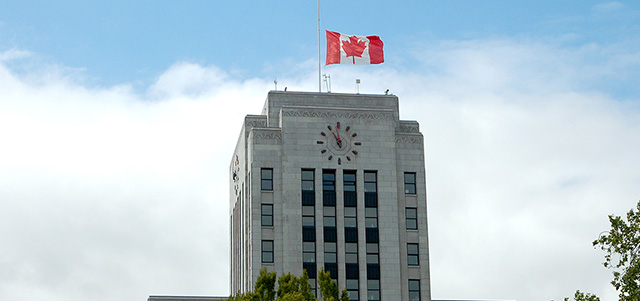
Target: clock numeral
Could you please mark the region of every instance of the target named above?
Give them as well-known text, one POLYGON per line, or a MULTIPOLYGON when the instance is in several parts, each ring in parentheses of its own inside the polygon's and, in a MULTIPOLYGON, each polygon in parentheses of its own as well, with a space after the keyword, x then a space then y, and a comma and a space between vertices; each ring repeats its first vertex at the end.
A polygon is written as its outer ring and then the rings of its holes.
POLYGON ((326 136, 326 133, 325 132, 321 132, 322 137, 323 136, 326 136))
POLYGON ((346 133, 347 132, 350 130, 350 126, 347 126, 345 129, 346 133))
POLYGON ((324 144, 324 141, 317 141, 317 144, 324 144))
POLYGON ((341 158, 338 158, 338 165, 341 165, 341 158))
POLYGON ((357 133, 354 133, 350 136, 352 137, 356 137, 357 135, 357 133))
POLYGON ((351 158, 348 156, 346 156, 346 159, 349 161, 351 161, 351 158))
POLYGON ((354 145, 356 145, 360 146, 361 144, 361 142, 354 142, 354 145))
POLYGON ((332 160, 333 156, 331 154, 328 158, 328 160, 332 160))
POLYGON ((326 149, 322 149, 321 152, 323 155, 327 150, 326 149))
POLYGON ((355 156, 356 155, 359 153, 355 150, 352 150, 352 152, 355 156))
POLYGON ((338 129, 340 129, 340 122, 337 122, 336 127, 338 129))
POLYGON ((331 132, 332 130, 331 126, 327 126, 327 127, 331 132))

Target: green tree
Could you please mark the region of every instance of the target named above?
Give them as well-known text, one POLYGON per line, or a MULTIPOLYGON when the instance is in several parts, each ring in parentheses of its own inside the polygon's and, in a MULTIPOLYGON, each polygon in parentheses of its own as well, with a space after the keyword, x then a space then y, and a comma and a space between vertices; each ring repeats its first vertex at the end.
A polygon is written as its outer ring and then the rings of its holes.
POLYGON ((273 301, 277 298, 278 301, 316 301, 315 297, 311 292, 311 288, 309 284, 309 279, 305 270, 300 278, 288 273, 281 276, 278 280, 278 289, 276 293, 275 286, 277 276, 275 272, 267 272, 265 267, 260 273, 255 284, 254 292, 238 293, 234 296, 230 296, 229 301, 273 301))
POLYGON ((311 292, 311 288, 308 281, 308 276, 305 269, 303 275, 299 278, 289 273, 282 275, 278 280, 278 288, 277 292, 278 300, 303 301, 314 301, 315 299, 311 292))
POLYGON ((341 292, 340 297, 338 295, 339 289, 336 281, 332 280, 329 272, 325 272, 323 267, 318 273, 318 285, 320 289, 322 300, 327 301, 348 301, 349 297, 346 288, 341 292))
POLYGON ((611 226, 611 230, 603 235, 593 242, 593 247, 598 247, 606 252, 604 266, 613 270, 614 280, 611 282, 619 293, 619 299, 622 301, 635 301, 640 300, 640 258, 638 253, 640 250, 640 200, 634 209, 630 210, 626 216, 626 220, 619 216, 609 215, 609 219, 611 226))
MULTIPOLYGON (((588 293, 583 293, 578 290, 578 291, 575 292, 574 299, 576 301, 600 301, 600 299, 595 295, 588 293)), ((570 301, 570 299, 568 298, 564 298, 564 301, 570 301)))

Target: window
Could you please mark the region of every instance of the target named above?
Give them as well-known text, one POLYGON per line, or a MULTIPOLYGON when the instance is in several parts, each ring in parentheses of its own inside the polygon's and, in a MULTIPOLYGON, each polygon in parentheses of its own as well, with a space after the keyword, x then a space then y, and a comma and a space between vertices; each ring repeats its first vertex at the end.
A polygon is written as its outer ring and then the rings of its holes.
POLYGON ((411 266, 418 266, 419 264, 419 244, 415 243, 408 243, 407 246, 407 253, 408 265, 411 266))
POLYGON ((314 170, 303 169, 301 172, 301 180, 302 202, 303 205, 315 205, 315 174, 314 170))
POLYGON ((266 191, 272 191, 273 189, 273 169, 271 168, 262 168, 261 171, 261 190, 266 191))
POLYGON ((328 171, 323 171, 323 190, 326 191, 335 191, 335 171, 330 171, 326 170, 328 171))
POLYGON ((344 204, 345 208, 348 207, 356 207, 357 205, 356 179, 356 171, 344 171, 343 177, 344 181, 343 185, 344 191, 344 204))
POLYGON ((302 191, 314 191, 314 170, 302 170, 301 174, 302 182, 302 191))
POLYGON ((273 226, 273 205, 271 204, 262 204, 261 207, 261 225, 264 226, 273 226))
POLYGON ((377 279, 371 279, 367 280, 367 300, 374 301, 379 301, 380 299, 380 281, 377 279))
POLYGON ((406 229, 409 230, 416 230, 418 229, 417 216, 417 208, 408 207, 405 212, 406 220, 406 229))
POLYGON ((365 203, 365 207, 377 207, 377 200, 378 196, 377 191, 377 172, 373 171, 364 171, 364 183, 365 203))
POLYGON ((347 279, 346 282, 346 288, 349 295, 349 299, 350 301, 359 300, 359 295, 358 297, 359 290, 359 286, 358 279, 347 279))
POLYGON ((416 173, 414 172, 405 172, 404 175, 404 182, 405 194, 416 194, 416 173))
POLYGON ((374 171, 365 171, 364 174, 364 188, 365 192, 377 192, 377 173, 374 171))
POLYGON ((337 279, 338 272, 337 263, 337 242, 325 242, 325 252, 324 256, 325 266, 325 271, 330 272, 332 279, 337 279))
POLYGON ((274 261, 274 250, 273 252, 274 246, 274 241, 272 240, 262 240, 262 263, 273 263, 274 261))
POLYGON ((328 206, 335 206, 336 204, 335 176, 335 170, 323 170, 322 180, 323 188, 323 205, 328 206))
POLYGON ((409 279, 408 283, 409 291, 409 300, 412 301, 420 301, 420 280, 418 279, 409 279))

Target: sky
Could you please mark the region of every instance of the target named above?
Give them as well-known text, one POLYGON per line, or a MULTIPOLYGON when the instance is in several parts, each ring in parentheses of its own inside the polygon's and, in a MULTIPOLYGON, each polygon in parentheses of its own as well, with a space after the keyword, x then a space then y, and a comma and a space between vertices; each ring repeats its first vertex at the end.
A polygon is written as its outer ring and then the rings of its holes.
MULTIPOLYGON (((244 115, 259 114, 269 89, 280 89, 318 92, 318 25, 316 1, 6 1, 0 4, 0 300, 145 300, 150 295, 229 295, 228 169, 244 115)), ((625 215, 640 199, 640 5, 637 1, 347 1, 326 1, 320 4, 320 29, 360 35, 379 35, 384 43, 385 63, 371 66, 323 65, 321 72, 331 77, 331 92, 353 93, 360 78, 359 93, 379 94, 388 89, 400 99, 400 119, 418 121, 425 139, 432 295, 434 299, 561 300, 578 290, 595 293, 605 300, 616 300, 611 271, 601 266, 605 254, 590 244, 609 227, 607 215, 625 215)))

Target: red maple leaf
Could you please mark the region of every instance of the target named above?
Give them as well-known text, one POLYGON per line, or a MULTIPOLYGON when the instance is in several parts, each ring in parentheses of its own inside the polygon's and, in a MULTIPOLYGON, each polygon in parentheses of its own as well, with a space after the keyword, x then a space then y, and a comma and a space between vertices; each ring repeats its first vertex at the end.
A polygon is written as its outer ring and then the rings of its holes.
POLYGON ((354 36, 350 36, 348 41, 344 41, 342 47, 343 48, 345 52, 347 57, 353 57, 353 62, 355 65, 355 57, 362 57, 362 53, 363 53, 366 47, 366 42, 359 39, 358 37, 354 36))

